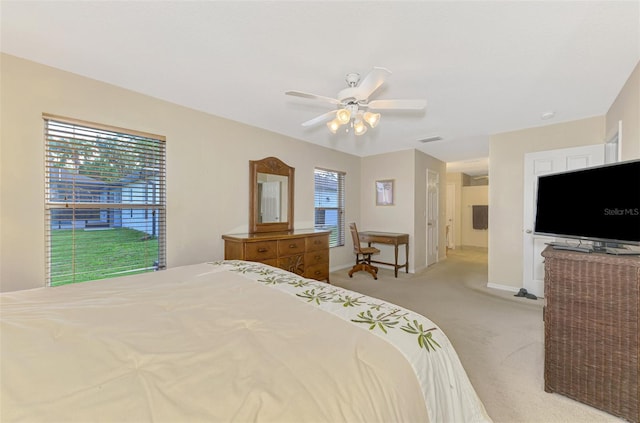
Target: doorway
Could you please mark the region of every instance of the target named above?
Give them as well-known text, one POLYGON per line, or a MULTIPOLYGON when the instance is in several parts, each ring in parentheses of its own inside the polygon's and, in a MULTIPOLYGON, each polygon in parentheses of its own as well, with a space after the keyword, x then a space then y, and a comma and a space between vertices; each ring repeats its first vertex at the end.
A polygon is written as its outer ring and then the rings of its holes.
POLYGON ((438 260, 438 243, 439 221, 438 223, 439 206, 438 202, 439 196, 439 174, 431 170, 427 169, 426 182, 427 189, 426 196, 426 218, 427 244, 426 265, 429 266, 436 263, 438 260))
POLYGON ((455 239, 456 234, 455 227, 455 223, 456 223, 454 218, 456 210, 456 199, 455 195, 456 191, 456 185, 448 182, 446 189, 446 228, 445 232, 446 240, 446 246, 447 250, 456 248, 455 239))

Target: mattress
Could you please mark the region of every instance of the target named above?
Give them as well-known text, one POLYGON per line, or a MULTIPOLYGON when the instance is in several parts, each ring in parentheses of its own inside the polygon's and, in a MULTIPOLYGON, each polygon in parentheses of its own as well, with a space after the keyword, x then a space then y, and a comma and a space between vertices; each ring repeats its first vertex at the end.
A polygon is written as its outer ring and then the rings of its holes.
POLYGON ((490 421, 446 335, 430 319, 393 304, 258 263, 239 261, 219 261, 100 281, 0 294, 0 334, 1 338, 0 415, 2 421, 77 422, 198 422, 485 422, 490 421))

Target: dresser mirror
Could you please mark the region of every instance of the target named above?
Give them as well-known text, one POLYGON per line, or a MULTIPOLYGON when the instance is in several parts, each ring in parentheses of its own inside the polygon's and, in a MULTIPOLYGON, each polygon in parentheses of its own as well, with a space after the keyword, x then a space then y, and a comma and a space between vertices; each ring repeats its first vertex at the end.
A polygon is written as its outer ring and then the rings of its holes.
POLYGON ((294 169, 275 157, 268 157, 261 160, 250 161, 250 188, 249 233, 288 231, 293 231, 294 193, 294 169))

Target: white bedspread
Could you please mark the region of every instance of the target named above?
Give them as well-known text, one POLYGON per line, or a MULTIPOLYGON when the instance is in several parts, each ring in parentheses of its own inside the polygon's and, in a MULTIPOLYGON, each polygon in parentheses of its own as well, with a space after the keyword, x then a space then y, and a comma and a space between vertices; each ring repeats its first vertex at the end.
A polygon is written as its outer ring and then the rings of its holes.
POLYGON ((446 336, 428 319, 392 304, 256 263, 233 261, 186 266, 153 273, 72 285, 1 294, 0 415, 2 422, 19 421, 143 422, 237 422, 260 421, 287 422, 333 422, 346 421, 379 422, 471 422, 490 421, 446 336))

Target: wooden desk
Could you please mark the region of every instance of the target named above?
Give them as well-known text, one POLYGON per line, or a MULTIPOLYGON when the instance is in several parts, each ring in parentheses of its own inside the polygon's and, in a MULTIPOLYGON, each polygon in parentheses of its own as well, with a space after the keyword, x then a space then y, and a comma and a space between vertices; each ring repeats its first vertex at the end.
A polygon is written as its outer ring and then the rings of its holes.
POLYGON ((408 259, 409 255, 409 234, 367 231, 357 233, 361 242, 367 242, 370 247, 372 243, 395 245, 395 263, 388 263, 372 260, 372 263, 386 264, 394 267, 396 279, 398 275, 398 269, 404 267, 407 274, 409 263, 408 259), (403 265, 398 265, 398 247, 403 244, 405 245, 406 261, 403 265))

